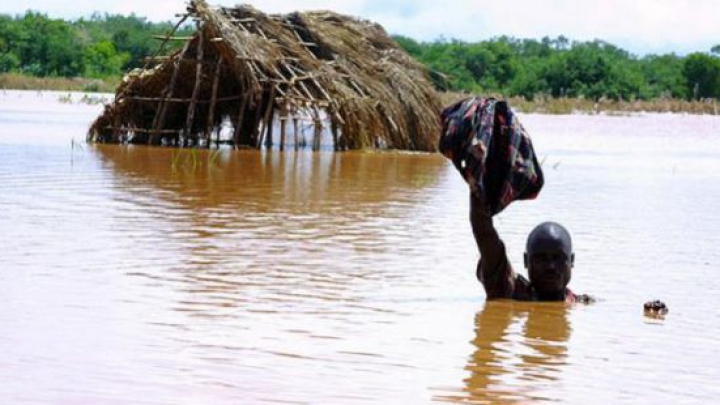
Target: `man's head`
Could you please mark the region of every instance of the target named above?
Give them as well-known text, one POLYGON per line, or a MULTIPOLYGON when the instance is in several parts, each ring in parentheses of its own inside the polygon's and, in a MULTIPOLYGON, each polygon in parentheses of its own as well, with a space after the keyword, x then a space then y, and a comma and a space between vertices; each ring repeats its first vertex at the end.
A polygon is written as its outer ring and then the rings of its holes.
POLYGON ((552 222, 546 222, 535 227, 528 237, 524 258, 530 281, 538 295, 542 297, 555 297, 560 300, 564 295, 565 289, 571 278, 571 271, 574 261, 574 256, 570 234, 562 225, 552 222))

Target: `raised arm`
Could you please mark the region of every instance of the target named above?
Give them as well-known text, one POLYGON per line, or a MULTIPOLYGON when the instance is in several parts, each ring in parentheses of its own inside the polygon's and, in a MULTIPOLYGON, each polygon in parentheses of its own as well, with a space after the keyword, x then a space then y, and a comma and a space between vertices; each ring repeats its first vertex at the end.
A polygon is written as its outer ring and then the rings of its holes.
POLYGON ((477 278, 483 284, 488 299, 499 298, 511 298, 515 280, 515 275, 507 259, 505 246, 494 227, 492 217, 486 213, 479 199, 471 191, 470 196, 470 220, 474 237, 481 255, 476 271, 477 278))

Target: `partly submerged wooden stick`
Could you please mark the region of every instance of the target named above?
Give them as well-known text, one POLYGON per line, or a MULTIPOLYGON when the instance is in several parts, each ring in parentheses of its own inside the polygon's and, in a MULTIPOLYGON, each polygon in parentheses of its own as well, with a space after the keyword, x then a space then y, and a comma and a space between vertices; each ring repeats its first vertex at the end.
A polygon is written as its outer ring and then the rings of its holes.
POLYGON ((234 140, 234 148, 238 148, 240 144, 240 138, 242 127, 243 121, 245 117, 245 113, 250 95, 247 91, 244 96, 240 105, 237 123, 235 127, 234 140))
POLYGON ((274 106, 275 86, 272 86, 269 93, 268 102, 265 111, 264 118, 262 122, 262 126, 259 135, 257 145, 258 150, 262 145, 263 138, 265 134, 267 127, 270 126, 270 121, 272 113, 274 106))
POLYGON ((283 151, 285 147, 286 135, 286 128, 288 117, 288 112, 287 101, 284 101, 281 108, 280 119, 281 130, 280 137, 280 151, 283 151))
POLYGON ((276 112, 274 108, 270 109, 270 114, 268 122, 267 121, 265 140, 265 147, 268 149, 272 148, 273 144, 273 130, 275 119, 275 112, 276 112))
POLYGON ((321 119, 320 118, 319 113, 317 109, 313 109, 314 132, 313 143, 313 150, 319 150, 321 145, 321 140, 323 128, 321 119))
POLYGON ((330 121, 333 140, 334 150, 339 150, 338 135, 338 128, 337 123, 334 118, 330 120, 330 121))
POLYGON ((195 83, 192 94, 190 103, 188 107, 187 117, 183 136, 184 138, 184 142, 187 143, 192 131, 192 127, 197 103, 196 103, 202 81, 202 71, 203 66, 202 62, 203 58, 203 42, 204 35, 202 26, 198 26, 198 33, 197 60, 195 79, 195 83))
MULTIPOLYGON (((158 107, 153 124, 153 128, 155 131, 151 133, 148 138, 148 144, 154 144, 159 131, 163 128, 167 111, 168 102, 158 102, 158 107)), ((164 92, 167 98, 173 98, 175 88, 180 69, 180 61, 186 54, 192 41, 187 41, 185 45, 173 64, 173 71, 170 83, 164 92)))
POLYGON ((214 122, 215 109, 216 105, 216 101, 218 88, 222 65, 222 60, 220 57, 217 62, 216 67, 214 73, 212 89, 211 101, 210 105, 207 119, 206 132, 205 136, 207 141, 207 148, 210 148, 212 127, 214 122))
POLYGON ((298 151, 299 146, 298 133, 298 128, 299 124, 298 119, 297 117, 293 117, 293 123, 294 149, 298 151))

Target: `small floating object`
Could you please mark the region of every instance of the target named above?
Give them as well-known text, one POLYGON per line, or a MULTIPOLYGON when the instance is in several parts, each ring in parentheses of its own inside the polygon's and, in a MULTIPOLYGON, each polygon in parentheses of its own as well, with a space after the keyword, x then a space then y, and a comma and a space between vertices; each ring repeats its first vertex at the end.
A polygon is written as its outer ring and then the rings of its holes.
POLYGON ((644 312, 646 316, 650 316, 654 317, 666 315, 670 311, 666 304, 659 300, 655 300, 653 301, 649 301, 644 304, 644 312))

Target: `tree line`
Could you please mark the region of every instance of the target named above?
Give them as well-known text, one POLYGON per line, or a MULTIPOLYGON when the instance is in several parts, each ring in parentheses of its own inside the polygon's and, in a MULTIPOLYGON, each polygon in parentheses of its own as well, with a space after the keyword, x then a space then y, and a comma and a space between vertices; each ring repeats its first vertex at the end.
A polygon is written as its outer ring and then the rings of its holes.
POLYGON ((450 90, 478 93, 496 92, 509 96, 523 96, 529 99, 539 96, 566 97, 580 97, 597 100, 603 98, 618 100, 669 98, 700 99, 705 98, 720 98, 720 45, 713 47, 709 53, 696 52, 683 57, 675 54, 636 56, 609 43, 599 40, 582 42, 569 40, 563 36, 553 39, 546 37, 540 40, 515 38, 504 36, 474 43, 442 39, 432 42, 419 42, 405 36, 394 36, 394 40, 410 54, 431 69, 436 86, 450 90))
MULTIPOLYGON (((160 41, 153 39, 157 35, 164 35, 172 29, 173 25, 169 22, 153 23, 139 16, 107 15, 96 14, 89 18, 70 21, 49 18, 46 14, 29 11, 21 16, 0 15, 0 73, 16 72, 39 77, 49 76, 102 78, 122 75, 128 70, 142 65, 144 57, 151 55, 156 51, 160 41)), ((177 35, 189 35, 193 30, 189 27, 184 27, 177 35)), ((178 47, 176 43, 169 46, 178 47)))
MULTIPOLYGON (((624 100, 666 98, 700 99, 705 98, 720 98, 720 44, 707 53, 697 52, 682 57, 674 54, 637 56, 604 41, 577 42, 566 38, 520 39, 503 36, 479 42, 440 39, 432 42, 420 42, 404 36, 393 36, 394 40, 411 55, 430 68, 436 86, 441 89, 477 93, 499 93, 509 96, 523 96, 529 99, 540 96, 620 99, 624 100)), ((40 77, 48 76, 102 78, 120 76, 130 69, 142 66, 143 58, 154 53, 160 43, 155 37, 166 34, 173 28, 170 22, 155 23, 134 15, 94 15, 90 18, 71 21, 50 18, 45 14, 29 11, 19 16, 0 15, 0 73, 14 72, 40 77)), ((178 36, 192 35, 193 28, 188 25, 179 29, 178 36)), ((172 40, 169 50, 177 49, 181 44, 172 40)))

